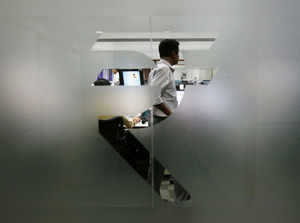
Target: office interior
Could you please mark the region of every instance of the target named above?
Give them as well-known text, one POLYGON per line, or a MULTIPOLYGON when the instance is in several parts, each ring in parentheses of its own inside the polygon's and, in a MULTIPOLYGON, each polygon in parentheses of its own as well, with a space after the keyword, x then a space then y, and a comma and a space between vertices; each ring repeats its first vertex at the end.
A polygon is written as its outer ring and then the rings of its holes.
POLYGON ((211 2, 193 1, 183 7, 177 5, 147 3, 143 5, 127 3, 121 10, 110 2, 92 3, 83 7, 84 3, 62 4, 58 7, 54 3, 40 4, 35 9, 27 2, 18 4, 8 3, 0 7, 1 15, 0 59, 1 80, 0 84, 1 118, 1 202, 4 212, 1 216, 4 222, 41 222, 96 221, 117 222, 127 218, 134 222, 146 220, 153 221, 169 220, 175 222, 299 222, 299 148, 299 43, 299 5, 297 1, 281 2, 211 2), (102 68, 138 69, 155 67, 152 59, 138 52, 131 51, 91 52, 91 48, 98 36, 95 32, 100 29, 104 32, 171 32, 217 34, 216 41, 209 51, 183 51, 186 69, 216 68, 211 82, 207 85, 199 86, 189 85, 185 90, 181 104, 173 115, 157 127, 131 130, 133 135, 157 156, 192 195, 192 205, 187 207, 175 207, 162 201, 143 178, 114 150, 109 142, 99 134, 97 116, 108 114, 114 115, 139 113, 150 104, 157 91, 146 87, 90 87, 102 68), (147 7, 151 16, 132 16, 147 7), (82 7, 86 14, 73 13, 82 7), (122 15, 125 9, 132 14, 122 15), (111 8, 110 16, 105 16, 111 8), (135 94, 135 102, 130 96, 135 94))
MULTIPOLYGON (((191 204, 191 195, 159 160, 155 156, 154 150, 152 144, 150 149, 143 145, 144 140, 140 140, 134 136, 137 132, 131 133, 133 128, 147 128, 153 126, 153 119, 152 106, 150 106, 144 111, 137 114, 124 114, 117 116, 112 116, 108 114, 102 116, 98 116, 99 122, 99 132, 128 163, 142 178, 148 182, 150 186, 160 184, 159 188, 155 187, 155 191, 163 201, 182 205, 182 202, 186 203, 187 199, 191 204), (154 181, 155 175, 155 166, 160 166, 165 169, 162 181, 158 183, 154 181), (184 194, 181 198, 177 198, 179 193, 178 190, 181 190, 184 194), (154 174, 154 179, 149 175, 154 174)), ((148 68, 136 69, 102 68, 97 76, 97 80, 95 80, 91 86, 96 87, 110 86, 117 87, 147 86, 149 82, 149 75, 152 69, 148 68)), ((174 66, 174 73, 173 71, 177 100, 179 106, 184 96, 184 89, 190 85, 199 87, 202 85, 208 85, 212 78, 216 70, 212 68, 192 69, 187 69, 183 64, 174 66)), ((131 100, 136 100, 134 95, 131 100)), ((105 100, 109 100, 109 97, 105 100)), ((133 107, 135 105, 131 103, 133 107)))

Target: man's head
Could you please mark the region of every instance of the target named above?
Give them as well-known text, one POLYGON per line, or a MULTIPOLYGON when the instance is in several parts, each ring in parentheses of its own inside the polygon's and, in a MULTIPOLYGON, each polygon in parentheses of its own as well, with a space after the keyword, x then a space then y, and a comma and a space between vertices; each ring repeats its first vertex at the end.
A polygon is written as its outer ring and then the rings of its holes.
POLYGON ((172 65, 174 65, 178 63, 179 57, 179 42, 174 39, 165 39, 161 41, 159 45, 159 50, 160 56, 162 59, 166 59, 172 65))

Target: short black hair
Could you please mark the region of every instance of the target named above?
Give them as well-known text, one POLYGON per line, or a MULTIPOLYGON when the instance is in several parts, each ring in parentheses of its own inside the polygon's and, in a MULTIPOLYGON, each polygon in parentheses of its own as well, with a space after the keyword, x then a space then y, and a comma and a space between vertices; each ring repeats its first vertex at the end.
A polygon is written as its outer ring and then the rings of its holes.
POLYGON ((177 53, 179 52, 179 42, 177 40, 173 39, 165 39, 161 41, 159 45, 159 51, 160 57, 167 57, 171 56, 173 50, 174 51, 177 53))

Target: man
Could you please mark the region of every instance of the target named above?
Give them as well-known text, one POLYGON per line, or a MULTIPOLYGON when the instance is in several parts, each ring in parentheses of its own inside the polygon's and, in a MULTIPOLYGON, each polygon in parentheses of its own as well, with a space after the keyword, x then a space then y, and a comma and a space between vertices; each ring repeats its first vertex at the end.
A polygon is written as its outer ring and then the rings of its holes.
MULTIPOLYGON (((177 107, 178 103, 177 101, 175 80, 173 75, 174 71, 173 66, 177 64, 179 60, 179 42, 173 39, 165 39, 160 42, 159 47, 160 60, 158 63, 156 68, 152 70, 149 76, 149 86, 159 86, 161 90, 158 98, 156 98, 153 108, 153 114, 154 124, 158 123, 165 119, 172 114, 177 107)), ((154 163, 153 167, 154 175, 153 177, 154 181, 154 189, 157 191, 162 191, 161 183, 162 183, 164 176, 165 168, 158 162, 154 158, 154 163)), ((180 184, 173 179, 175 188, 176 203, 190 199, 190 195, 184 189, 180 184)), ((162 198, 165 199, 169 198, 162 198)), ((150 171, 151 174, 151 168, 150 171)))
POLYGON ((179 42, 173 39, 165 39, 160 42, 159 47, 160 60, 158 63, 156 68, 152 70, 149 76, 149 86, 159 86, 161 89, 160 95, 155 101, 153 108, 154 124, 155 124, 163 120, 172 114, 172 113, 176 108, 178 104, 176 94, 176 88, 175 81, 173 73, 174 69, 172 66, 177 64, 179 59, 179 42))
POLYGON ((119 75, 119 73, 117 69, 112 69, 113 76, 112 81, 112 86, 115 86, 120 84, 119 75))
MULTIPOLYGON (((150 72, 148 81, 150 86, 159 86, 161 89, 160 95, 155 101, 153 108, 153 112, 154 124, 156 124, 161 121, 168 117, 176 108, 178 104, 176 94, 176 89, 175 80, 173 75, 174 69, 172 66, 177 64, 179 59, 178 52, 179 54, 179 42, 173 39, 165 39, 160 42, 159 47, 159 51, 161 60, 158 62, 157 67, 150 72)), ((135 117, 134 120, 135 123, 141 121, 141 117, 135 117)))

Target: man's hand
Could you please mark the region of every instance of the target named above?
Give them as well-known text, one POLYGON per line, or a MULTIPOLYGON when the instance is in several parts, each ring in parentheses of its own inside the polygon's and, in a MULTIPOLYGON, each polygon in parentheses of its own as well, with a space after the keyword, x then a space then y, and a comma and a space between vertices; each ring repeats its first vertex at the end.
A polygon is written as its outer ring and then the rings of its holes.
POLYGON ((141 118, 139 117, 134 117, 133 120, 134 125, 141 121, 141 118))

